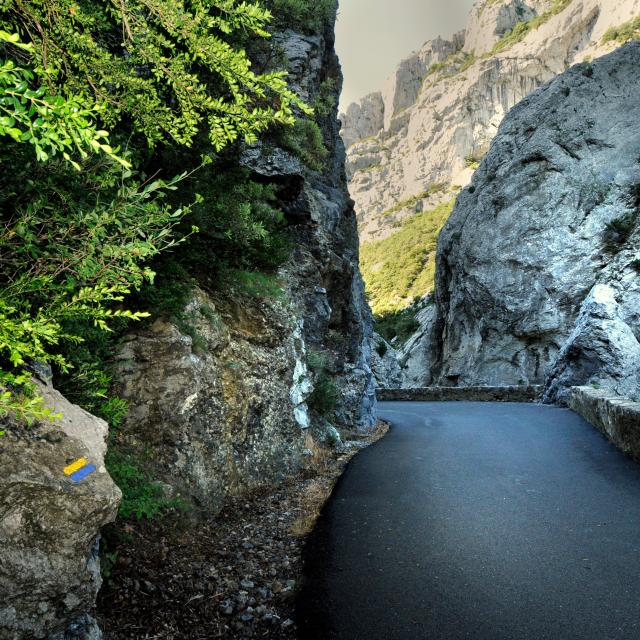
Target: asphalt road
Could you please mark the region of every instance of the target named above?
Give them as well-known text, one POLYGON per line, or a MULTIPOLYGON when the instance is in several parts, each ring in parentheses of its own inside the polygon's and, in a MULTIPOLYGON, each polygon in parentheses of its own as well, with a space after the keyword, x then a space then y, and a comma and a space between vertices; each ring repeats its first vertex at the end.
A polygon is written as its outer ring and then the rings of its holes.
POLYGON ((389 435, 353 459, 322 516, 306 551, 306 576, 297 606, 302 640, 410 640, 415 639, 444 640, 597 640, 640 639, 640 467, 615 449, 597 431, 568 409, 528 404, 387 402, 380 405, 381 417, 393 423, 389 435))

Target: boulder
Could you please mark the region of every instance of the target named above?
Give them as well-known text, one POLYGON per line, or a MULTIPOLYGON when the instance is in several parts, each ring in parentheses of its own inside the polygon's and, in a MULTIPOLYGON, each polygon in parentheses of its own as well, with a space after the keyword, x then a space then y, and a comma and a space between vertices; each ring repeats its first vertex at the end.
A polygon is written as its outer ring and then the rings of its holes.
POLYGON ((6 418, 2 427, 6 433, 0 440, 0 592, 0 640, 21 640, 29 638, 61 640, 100 638, 99 629, 90 615, 101 583, 98 550, 99 535, 102 527, 115 519, 121 495, 104 467, 107 427, 105 422, 70 403, 47 382, 37 384, 49 407, 63 415, 56 423, 29 427, 6 418), (95 471, 76 484, 63 470, 81 457, 96 467, 95 471))

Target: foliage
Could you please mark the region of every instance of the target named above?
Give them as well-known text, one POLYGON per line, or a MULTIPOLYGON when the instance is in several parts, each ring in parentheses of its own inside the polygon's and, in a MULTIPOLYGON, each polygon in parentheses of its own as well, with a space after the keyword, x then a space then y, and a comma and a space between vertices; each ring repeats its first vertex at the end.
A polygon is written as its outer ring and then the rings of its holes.
POLYGON ((24 376, 24 367, 31 362, 49 362, 65 373, 73 366, 62 352, 62 344, 77 344, 83 341, 81 334, 69 330, 70 326, 81 324, 92 325, 104 331, 109 330, 109 325, 120 320, 138 320, 146 314, 125 309, 121 303, 129 292, 155 276, 147 263, 156 254, 176 244, 170 233, 189 208, 175 210, 163 201, 167 190, 176 189, 181 177, 165 183, 159 180, 144 184, 132 177, 125 184, 116 165, 98 160, 86 166, 86 171, 78 172, 64 161, 44 164, 29 160, 20 145, 4 147, 0 155, 0 163, 6 165, 10 156, 16 169, 0 176, 0 256, 0 369, 2 373, 0 411, 12 411, 21 416, 48 417, 34 402, 33 389, 24 376))
POLYGON ((336 104, 336 97, 337 87, 335 79, 331 78, 328 78, 321 82, 317 96, 313 104, 314 112, 317 118, 325 118, 331 115, 336 104))
POLYGON ((138 519, 146 518, 151 519, 167 509, 184 509, 184 503, 178 499, 169 500, 165 497, 161 486, 151 480, 149 474, 142 469, 132 454, 119 451, 117 446, 109 449, 105 461, 106 467, 114 481, 121 490, 123 494, 119 509, 119 515, 125 519, 134 516, 138 519))
POLYGON ((106 421, 110 426, 116 428, 121 425, 128 411, 128 403, 112 393, 112 382, 111 361, 116 337, 128 327, 127 320, 119 320, 112 325, 113 332, 106 332, 95 326, 81 322, 68 323, 64 330, 71 334, 80 336, 82 340, 78 342, 72 342, 62 345, 62 352, 66 360, 73 363, 73 367, 66 372, 55 371, 56 387, 67 399, 106 421))
POLYGON ((410 306, 403 309, 375 316, 374 317, 376 331, 390 343, 396 338, 395 344, 400 345, 404 343, 420 326, 415 317, 418 309, 416 302, 410 306))
POLYGON ((603 237, 605 249, 610 253, 617 253, 630 237, 637 223, 637 214, 634 210, 626 214, 615 219, 607 223, 603 237))
POLYGON ((277 278, 274 274, 263 273, 255 271, 233 271, 233 282, 239 287, 240 291, 252 297, 261 298, 281 298, 283 295, 283 290, 277 278))
POLYGON ((339 394, 339 390, 334 378, 329 371, 328 366, 329 360, 327 354, 320 352, 310 351, 308 355, 308 364, 310 369, 314 376, 313 382, 314 388, 307 400, 309 407, 324 416, 328 416, 335 410, 338 400, 339 394))
POLYGON ((464 52, 464 57, 461 65, 459 69, 458 68, 458 73, 461 73, 465 71, 475 64, 476 60, 475 52, 472 51, 468 53, 464 52))
MULTIPOLYGON (((96 105, 85 106, 79 96, 67 97, 48 95, 44 86, 33 87, 35 75, 30 69, 20 67, 12 60, 2 60, 0 64, 0 136, 9 136, 17 142, 33 144, 38 160, 45 161, 59 153, 79 170, 80 165, 69 155, 79 153, 82 159, 96 151, 102 152, 126 166, 127 162, 119 158, 108 143, 108 132, 97 129, 96 118, 102 110, 96 105)), ((0 42, 8 43, 19 49, 30 51, 33 47, 21 43, 17 34, 9 34, 0 30, 0 42)))
POLYGON ((52 90, 66 96, 73 96, 90 110, 105 105, 100 115, 109 129, 123 120, 132 122, 134 130, 143 134, 151 146, 164 138, 189 146, 202 126, 206 126, 211 143, 218 151, 241 136, 250 143, 275 123, 293 124, 295 108, 310 115, 311 111, 288 87, 285 72, 279 71, 257 74, 251 70, 251 62, 243 49, 234 47, 233 35, 238 32, 260 38, 270 37, 267 27, 272 14, 255 3, 232 0, 132 0, 103 3, 72 0, 37 0, 27 3, 16 0, 0 4, 0 29, 18 33, 33 48, 16 52, 48 79, 52 90))
POLYGON ((636 40, 640 39, 640 16, 636 16, 636 17, 624 23, 612 28, 608 29, 603 36, 601 42, 605 43, 613 41, 621 43, 627 42, 631 40, 636 40))
POLYGON ((362 244, 360 263, 372 310, 379 315, 403 309, 416 297, 422 296, 432 290, 435 271, 435 253, 437 236, 452 210, 454 199, 432 209, 418 213, 407 220, 398 232, 383 240, 362 244))
POLYGON ((315 0, 311 2, 307 0, 263 0, 263 4, 273 12, 276 24, 282 28, 291 28, 298 31, 308 33, 314 33, 319 31, 333 19, 337 9, 337 0, 315 0))
POLYGON ((290 239, 283 213, 277 207, 277 193, 274 185, 258 183, 250 179, 250 171, 233 165, 214 164, 200 172, 183 188, 190 197, 200 196, 190 209, 178 230, 179 235, 188 233, 192 225, 198 227, 198 233, 187 237, 179 252, 164 254, 152 264, 157 274, 153 282, 145 284, 133 302, 135 309, 154 309, 154 314, 179 319, 195 283, 207 289, 228 289, 233 286, 246 293, 278 297, 282 290, 271 275, 290 255, 290 239))
POLYGON ((328 155, 328 151, 325 146, 323 136, 319 126, 315 121, 307 119, 298 119, 293 127, 281 131, 277 139, 278 144, 284 149, 287 150, 297 157, 306 165, 314 171, 322 171, 326 159, 328 155))
POLYGON ((482 158, 471 154, 465 157, 465 167, 475 170, 479 168, 482 158))

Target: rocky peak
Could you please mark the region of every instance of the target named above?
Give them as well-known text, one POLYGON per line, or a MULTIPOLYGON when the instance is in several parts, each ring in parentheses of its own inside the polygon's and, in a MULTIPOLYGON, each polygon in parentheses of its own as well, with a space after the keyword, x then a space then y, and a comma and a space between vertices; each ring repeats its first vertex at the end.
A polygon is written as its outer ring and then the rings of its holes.
POLYGON ((477 56, 491 52, 497 42, 520 22, 526 23, 547 9, 553 3, 543 0, 479 0, 474 5, 470 13, 468 24, 465 31, 463 50, 468 53, 473 53, 477 56))

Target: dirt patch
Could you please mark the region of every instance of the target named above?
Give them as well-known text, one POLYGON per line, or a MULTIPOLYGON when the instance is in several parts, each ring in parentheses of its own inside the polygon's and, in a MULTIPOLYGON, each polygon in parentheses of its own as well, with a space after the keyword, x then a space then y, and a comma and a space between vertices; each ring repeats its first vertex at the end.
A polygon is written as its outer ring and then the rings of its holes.
POLYGON ((297 636, 294 614, 294 600, 302 569, 301 556, 303 544, 346 464, 358 451, 382 437, 389 427, 380 422, 374 434, 352 440, 332 451, 308 441, 307 469, 300 477, 291 479, 280 487, 232 502, 217 516, 205 520, 173 514, 154 521, 121 521, 106 532, 103 552, 105 581, 99 596, 97 614, 104 632, 105 640, 242 639, 259 638, 288 640, 297 636))

